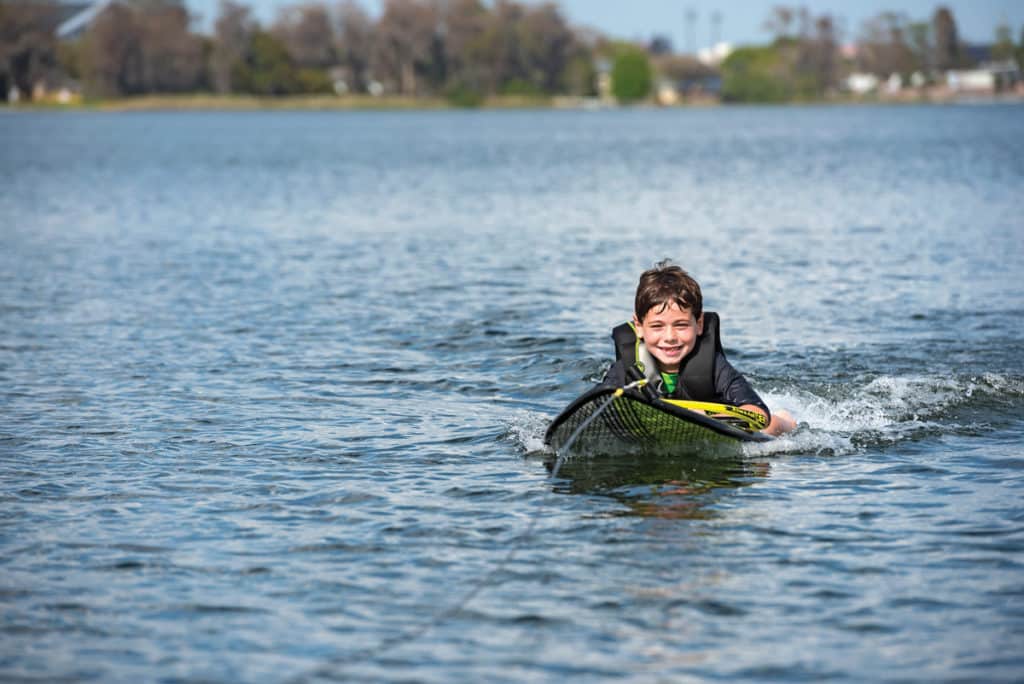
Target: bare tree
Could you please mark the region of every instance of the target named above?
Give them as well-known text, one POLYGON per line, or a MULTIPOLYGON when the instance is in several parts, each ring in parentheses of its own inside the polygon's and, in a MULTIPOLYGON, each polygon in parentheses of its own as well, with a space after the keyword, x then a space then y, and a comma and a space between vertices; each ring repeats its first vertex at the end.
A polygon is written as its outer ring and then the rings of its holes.
POLYGON ((812 40, 812 32, 814 21, 812 15, 806 7, 801 6, 794 11, 797 27, 796 37, 801 42, 806 42, 812 40))
POLYGON ((775 6, 764 24, 765 28, 773 32, 775 39, 773 47, 780 61, 775 78, 783 91, 803 97, 815 97, 823 95, 838 83, 838 68, 839 30, 833 17, 827 13, 816 17, 804 7, 775 6))
POLYGON ((430 58, 435 39, 438 22, 436 6, 414 0, 385 0, 384 11, 377 25, 374 55, 375 63, 381 74, 388 81, 402 94, 413 95, 417 94, 416 68, 423 68, 430 58))
POLYGON ((284 7, 270 32, 285 46, 289 54, 298 66, 304 68, 323 69, 335 64, 335 42, 334 29, 326 6, 315 3, 284 7))
POLYGON ((205 68, 202 39, 191 33, 189 27, 191 18, 186 8, 179 4, 167 3, 137 8, 137 22, 141 31, 141 47, 143 58, 143 89, 149 92, 185 92, 200 89, 203 85, 205 68))
POLYGON ((597 70, 595 66, 595 57, 591 46, 583 42, 578 35, 574 33, 573 46, 565 72, 564 81, 565 92, 578 96, 590 96, 597 95, 597 70))
POLYGON ((934 37, 935 59, 935 65, 938 69, 943 70, 954 68, 960 64, 961 56, 957 27, 951 11, 946 6, 939 6, 933 15, 932 24, 934 37))
POLYGON ((791 29, 795 16, 794 10, 786 6, 774 6, 768 19, 763 23, 763 28, 773 34, 777 40, 791 37, 791 29))
POLYGON ((86 54, 85 59, 87 88, 100 95, 109 96, 141 94, 145 91, 145 71, 143 50, 144 30, 135 11, 119 3, 114 3, 107 6, 93 21, 85 37, 86 54))
POLYGON ((819 17, 814 21, 815 31, 813 38, 806 45, 808 70, 812 75, 820 92, 824 92, 837 85, 838 79, 837 58, 839 46, 838 32, 832 17, 826 14, 819 17))
POLYGON ((1017 60, 1018 66, 1022 69, 1024 69, 1024 26, 1022 26, 1020 32, 1020 36, 1018 44, 1016 50, 1015 55, 1017 60))
POLYGON ((913 51, 908 43, 908 21, 903 15, 891 12, 885 12, 868 20, 863 26, 859 43, 858 62, 861 69, 882 76, 897 74, 907 75, 914 71, 917 64, 913 51))
POLYGON ((0 3, 0 95, 6 99, 9 88, 16 87, 25 98, 31 98, 35 83, 51 69, 56 61, 56 39, 54 33, 57 24, 58 8, 53 2, 34 2, 23 0, 21 1, 0 3))
POLYGON ((335 34, 337 41, 335 48, 340 63, 348 72, 350 80, 349 86, 356 92, 366 92, 368 83, 368 70, 373 56, 374 30, 373 22, 361 6, 354 0, 345 0, 337 6, 335 34))
POLYGON ((484 63, 486 58, 485 41, 484 36, 489 20, 488 10, 480 0, 452 0, 445 5, 443 16, 444 48, 449 85, 462 85, 478 91, 485 90, 484 63))
POLYGON ((258 24, 252 16, 250 8, 230 0, 220 0, 218 17, 215 22, 213 47, 210 59, 213 84, 216 91, 222 93, 232 92, 232 73, 237 65, 244 59, 253 35, 258 28, 258 24))
POLYGON ((526 8, 522 20, 521 35, 522 59, 531 82, 544 92, 553 93, 560 90, 564 73, 570 57, 573 40, 573 35, 560 10, 554 3, 547 2, 539 6, 526 8))
POLYGON ((484 45, 485 61, 490 73, 490 92, 499 92, 504 85, 515 79, 524 79, 527 74, 523 65, 520 26, 524 12, 522 6, 512 0, 496 0, 484 34, 484 45))

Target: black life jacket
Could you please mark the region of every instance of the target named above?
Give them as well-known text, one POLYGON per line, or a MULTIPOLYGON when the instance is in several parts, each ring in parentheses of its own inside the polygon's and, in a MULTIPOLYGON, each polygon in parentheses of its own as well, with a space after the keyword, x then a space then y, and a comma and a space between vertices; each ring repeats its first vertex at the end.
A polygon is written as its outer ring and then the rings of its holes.
MULTIPOLYGON (((720 321, 716 312, 704 312, 703 333, 698 336, 694 349, 681 361, 677 388, 672 397, 700 401, 716 401, 717 393, 715 387, 715 360, 718 352, 722 351, 719 333, 720 321)), ((613 329, 612 334, 616 352, 616 360, 625 359, 627 367, 634 366, 647 378, 650 384, 661 385, 661 378, 653 358, 637 336, 635 326, 629 322, 620 325, 613 329)))

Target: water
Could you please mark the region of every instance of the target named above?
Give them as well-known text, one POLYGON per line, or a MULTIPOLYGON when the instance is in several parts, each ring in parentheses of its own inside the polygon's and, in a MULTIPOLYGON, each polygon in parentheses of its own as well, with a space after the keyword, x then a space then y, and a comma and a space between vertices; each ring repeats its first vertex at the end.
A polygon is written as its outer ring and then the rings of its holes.
POLYGON ((589 681, 1019 681, 1024 674, 1024 457, 1021 446, 1024 404, 1024 108, 938 106, 586 112, 7 114, 0 121, 0 679, 23 681, 560 681, 570 676, 589 681), (772 406, 790 408, 801 422, 795 435, 736 454, 664 459, 574 459, 551 481, 542 436, 548 421, 611 362, 610 328, 629 316, 637 274, 662 257, 675 257, 703 283, 707 308, 721 313, 726 351, 772 406))

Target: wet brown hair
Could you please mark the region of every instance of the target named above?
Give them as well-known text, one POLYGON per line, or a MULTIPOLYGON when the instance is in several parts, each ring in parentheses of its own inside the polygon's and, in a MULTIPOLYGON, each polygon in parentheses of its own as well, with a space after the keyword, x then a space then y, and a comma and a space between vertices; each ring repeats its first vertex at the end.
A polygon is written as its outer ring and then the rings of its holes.
POLYGON ((658 307, 659 312, 674 302, 680 309, 689 309, 697 320, 702 314, 702 294, 699 284, 684 270, 667 259, 656 264, 653 268, 646 271, 641 275, 636 291, 634 308, 637 319, 642 322, 647 313, 653 308, 658 307))

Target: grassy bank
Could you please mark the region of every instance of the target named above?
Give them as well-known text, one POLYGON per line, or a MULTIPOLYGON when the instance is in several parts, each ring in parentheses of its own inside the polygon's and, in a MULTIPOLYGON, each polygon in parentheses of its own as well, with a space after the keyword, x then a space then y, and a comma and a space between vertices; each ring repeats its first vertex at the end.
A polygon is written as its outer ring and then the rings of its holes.
MULTIPOLYGON (((264 97, 237 95, 187 94, 183 95, 150 95, 111 99, 89 99, 60 103, 52 101, 37 101, 15 105, 11 109, 78 110, 107 111, 183 111, 189 110, 234 111, 293 110, 316 111, 392 111, 458 109, 458 105, 445 98, 436 97, 381 96, 355 95, 339 96, 323 95, 264 97)), ((492 96, 479 101, 479 107, 487 109, 549 108, 564 105, 564 99, 529 96, 492 96)))
MULTIPOLYGON (((356 95, 336 96, 332 95, 264 97, 237 95, 188 94, 184 95, 150 95, 111 99, 78 99, 65 103, 49 100, 26 102, 0 107, 0 111, 73 110, 121 112, 134 111, 265 111, 269 110, 316 111, 411 111, 450 110, 464 108, 457 102, 440 97, 381 96, 356 95)), ((787 106, 944 104, 976 101, 1018 103, 1024 102, 1024 92, 987 95, 972 95, 936 90, 932 91, 909 91, 889 96, 876 94, 861 96, 844 94, 771 103, 730 103, 734 105, 762 105, 787 106)), ((590 98, 505 95, 488 97, 474 102, 475 108, 497 110, 526 109, 574 109, 615 107, 614 103, 590 98)), ((727 104, 713 98, 678 102, 667 108, 707 107, 727 104)), ((649 103, 638 106, 653 106, 649 103)))

